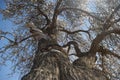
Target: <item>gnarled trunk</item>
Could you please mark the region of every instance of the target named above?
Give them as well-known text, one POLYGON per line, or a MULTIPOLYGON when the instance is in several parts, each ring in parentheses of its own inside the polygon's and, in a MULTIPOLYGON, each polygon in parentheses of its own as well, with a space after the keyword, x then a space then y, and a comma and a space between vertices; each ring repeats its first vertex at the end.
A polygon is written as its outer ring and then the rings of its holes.
POLYGON ((78 60, 74 61, 76 62, 71 63, 67 55, 66 55, 62 52, 58 50, 54 49, 49 50, 51 51, 45 52, 41 52, 39 51, 37 52, 33 62, 33 65, 30 72, 26 75, 22 77, 22 80, 107 80, 107 77, 106 79, 105 74, 98 70, 90 68, 85 65, 82 65, 83 63, 78 60), (79 62, 80 65, 77 65, 78 63, 79 62))

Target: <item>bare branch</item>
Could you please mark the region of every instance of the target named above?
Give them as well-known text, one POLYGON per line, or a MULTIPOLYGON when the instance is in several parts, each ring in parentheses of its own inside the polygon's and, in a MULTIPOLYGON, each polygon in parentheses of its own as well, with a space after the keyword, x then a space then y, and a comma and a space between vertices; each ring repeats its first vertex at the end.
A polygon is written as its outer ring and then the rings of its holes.
POLYGON ((55 34, 56 28, 57 19, 59 7, 60 7, 62 0, 57 0, 56 5, 54 11, 54 13, 52 18, 52 22, 50 23, 48 23, 50 24, 41 30, 44 30, 45 28, 45 33, 46 31, 49 35, 54 34, 55 34))
POLYGON ((69 34, 74 34, 79 32, 83 32, 88 33, 88 31, 82 30, 70 31, 63 29, 59 31, 67 32, 65 33, 69 34))
MULTIPOLYGON (((76 52, 76 54, 70 54, 72 55, 76 55, 78 57, 82 57, 88 55, 88 52, 81 52, 81 49, 80 51, 79 46, 77 42, 73 41, 69 41, 68 43, 62 46, 63 47, 67 47, 68 45, 69 49, 71 45, 73 45, 76 52)), ((69 52, 69 51, 68 50, 68 52, 69 52)))
POLYGON ((99 33, 93 41, 91 45, 90 51, 89 52, 93 54, 95 54, 97 52, 99 43, 108 35, 112 34, 110 33, 120 34, 120 29, 115 29, 107 31, 101 33, 100 35, 99 33))
POLYGON ((39 34, 34 34, 36 35, 31 35, 19 41, 18 43, 20 43, 34 36, 37 36, 39 34))
POLYGON ((82 30, 70 31, 63 29, 59 30, 68 34, 73 34, 81 32, 84 32, 88 34, 90 39, 89 29, 88 31, 82 30))
POLYGON ((62 8, 59 10, 59 14, 63 12, 64 11, 68 10, 77 11, 81 11, 83 13, 87 14, 87 15, 92 17, 98 20, 98 21, 105 22, 103 20, 91 14, 91 13, 81 9, 77 8, 65 7, 67 8, 62 8))
MULTIPOLYGON (((14 41, 10 41, 13 42, 8 45, 4 47, 0 48, 0 53, 2 53, 6 51, 8 49, 19 44, 20 43, 34 36, 38 36, 36 35, 31 35, 27 37, 22 39, 23 40, 17 41, 19 42, 14 41), (2 49, 3 49, 3 50, 2 51, 2 49)), ((8 37, 7 39, 9 40, 8 37)))
POLYGON ((53 15, 51 24, 48 26, 47 26, 46 30, 49 35, 54 33, 55 35, 56 28, 57 18, 59 14, 58 15, 60 5, 61 5, 62 0, 58 0, 56 3, 55 9, 54 10, 54 14, 53 15))
POLYGON ((104 22, 103 26, 106 30, 113 25, 114 22, 112 21, 111 20, 116 12, 120 9, 120 3, 114 10, 108 17, 104 22))
POLYGON ((42 15, 44 16, 47 22, 46 25, 50 24, 50 20, 46 14, 40 9, 39 5, 35 6, 37 5, 31 5, 33 4, 29 5, 35 7, 38 11, 38 12, 37 16, 41 14, 42 15))
POLYGON ((8 35, 8 34, 13 36, 13 34, 9 32, 5 32, 1 30, 0 31, 0 35, 8 35))
POLYGON ((115 20, 114 23, 116 23, 120 21, 120 18, 119 18, 115 20))
POLYGON ((5 53, 3 52, 7 51, 7 49, 8 49, 16 45, 17 44, 12 43, 12 44, 7 45, 1 48, 0 49, 0 53, 5 53))
POLYGON ((38 16, 39 14, 40 16, 40 14, 44 16, 45 17, 47 21, 46 25, 49 25, 50 23, 50 21, 47 15, 42 11, 41 10, 38 5, 37 7, 36 5, 36 7, 39 12, 38 16))
POLYGON ((14 41, 10 39, 5 36, 0 36, 0 38, 4 38, 8 40, 10 42, 14 42, 14 41))
POLYGON ((53 18, 52 19, 52 24, 55 26, 57 18, 57 17, 59 13, 58 12, 60 11, 58 11, 61 4, 62 0, 58 0, 56 6, 54 10, 53 18))
POLYGON ((101 46, 99 46, 98 52, 102 52, 103 55, 111 55, 118 58, 119 59, 120 59, 120 55, 117 54, 113 52, 106 48, 104 48, 101 46))

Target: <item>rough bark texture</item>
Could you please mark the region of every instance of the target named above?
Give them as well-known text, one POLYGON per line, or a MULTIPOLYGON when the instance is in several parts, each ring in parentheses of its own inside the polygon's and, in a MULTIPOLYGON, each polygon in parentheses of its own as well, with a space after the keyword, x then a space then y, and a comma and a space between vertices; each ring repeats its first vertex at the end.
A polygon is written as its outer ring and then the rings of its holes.
POLYGON ((95 69, 90 68, 85 64, 84 66, 84 62, 79 61, 80 59, 77 60, 72 64, 69 59, 68 56, 67 56, 62 52, 58 50, 52 49, 50 51, 46 52, 37 52, 33 62, 33 65, 30 72, 26 75, 22 77, 22 80, 108 80, 105 76, 105 74, 100 71, 95 69))

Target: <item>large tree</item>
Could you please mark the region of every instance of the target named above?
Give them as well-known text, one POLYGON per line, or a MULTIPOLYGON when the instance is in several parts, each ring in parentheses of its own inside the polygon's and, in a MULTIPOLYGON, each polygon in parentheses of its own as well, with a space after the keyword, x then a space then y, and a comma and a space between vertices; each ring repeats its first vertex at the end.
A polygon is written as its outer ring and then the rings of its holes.
POLYGON ((119 75, 120 73, 120 53, 119 55, 120 47, 120 27, 119 29, 120 23, 120 0, 95 0, 90 2, 89 0, 5 0, 6 4, 6 9, 0 9, 0 11, 3 15, 5 19, 10 19, 14 24, 18 25, 17 29, 16 29, 11 32, 7 32, 0 30, 0 39, 5 41, 6 43, 0 50, 1 59, 3 63, 7 60, 11 60, 14 64, 14 70, 20 69, 21 73, 27 74, 22 77, 22 80, 113 80, 120 79, 119 75), (91 5, 95 5, 92 8, 91 5))

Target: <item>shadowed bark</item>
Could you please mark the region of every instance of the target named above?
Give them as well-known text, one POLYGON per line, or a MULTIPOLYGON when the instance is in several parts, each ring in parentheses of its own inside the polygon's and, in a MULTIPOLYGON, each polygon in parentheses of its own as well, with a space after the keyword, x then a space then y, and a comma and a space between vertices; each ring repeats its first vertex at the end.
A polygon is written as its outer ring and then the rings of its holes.
POLYGON ((96 69, 89 68, 84 62, 79 59, 75 60, 72 64, 66 54, 60 51, 55 49, 51 49, 50 51, 46 52, 41 52, 39 51, 37 52, 33 62, 33 65, 31 70, 27 75, 23 76, 22 80, 107 80, 107 77, 106 79, 105 74, 100 71, 96 69))

